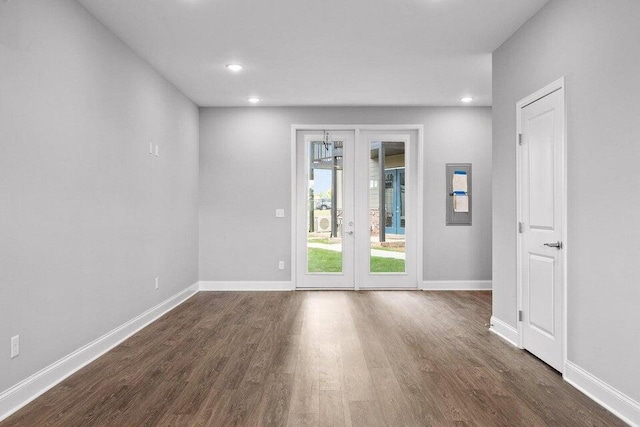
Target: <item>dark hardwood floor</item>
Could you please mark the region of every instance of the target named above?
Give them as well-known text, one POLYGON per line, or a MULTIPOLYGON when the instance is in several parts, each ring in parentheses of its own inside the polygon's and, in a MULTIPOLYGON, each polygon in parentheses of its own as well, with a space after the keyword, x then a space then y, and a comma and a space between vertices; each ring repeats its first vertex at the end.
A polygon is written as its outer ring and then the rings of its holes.
POLYGON ((487 330, 491 309, 491 295, 487 292, 367 292, 303 292, 224 293, 202 292, 58 385, 3 422, 1 426, 144 426, 158 425, 191 426, 318 426, 495 426, 616 426, 625 424, 563 381, 560 375, 534 357, 507 344, 487 330))

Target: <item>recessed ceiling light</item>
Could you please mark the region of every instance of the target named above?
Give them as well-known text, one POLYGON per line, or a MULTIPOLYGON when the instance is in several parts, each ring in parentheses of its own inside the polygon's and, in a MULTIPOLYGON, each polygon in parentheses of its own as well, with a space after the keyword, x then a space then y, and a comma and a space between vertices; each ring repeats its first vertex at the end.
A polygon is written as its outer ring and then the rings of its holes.
POLYGON ((248 100, 247 101, 251 103, 255 103, 253 104, 260 102, 260 98, 256 97, 250 97, 246 99, 248 100))
POLYGON ((473 101, 475 99, 472 97, 464 97, 459 100, 464 103, 469 103, 473 101))
POLYGON ((238 64, 227 64, 226 67, 229 70, 233 72, 237 72, 241 71, 244 67, 242 65, 238 64))

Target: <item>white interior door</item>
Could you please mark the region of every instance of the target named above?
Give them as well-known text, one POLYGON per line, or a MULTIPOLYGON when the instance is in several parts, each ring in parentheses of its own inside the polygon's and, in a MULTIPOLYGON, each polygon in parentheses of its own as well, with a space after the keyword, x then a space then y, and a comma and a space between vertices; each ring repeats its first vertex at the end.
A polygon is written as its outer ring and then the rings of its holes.
POLYGON ((563 232, 564 120, 564 90, 560 89, 526 106, 521 109, 520 181, 521 260, 522 320, 522 346, 560 372, 563 367, 563 315, 564 281, 562 248, 563 232))
POLYGON ((354 194, 354 178, 353 157, 355 131, 297 131, 296 140, 297 207, 296 211, 297 229, 296 288, 354 288, 354 194))

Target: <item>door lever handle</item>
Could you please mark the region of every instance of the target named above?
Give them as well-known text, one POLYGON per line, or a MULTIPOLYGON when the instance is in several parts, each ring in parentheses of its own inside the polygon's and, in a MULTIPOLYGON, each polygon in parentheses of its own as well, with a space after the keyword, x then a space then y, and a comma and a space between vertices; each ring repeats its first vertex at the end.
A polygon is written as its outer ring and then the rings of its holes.
POLYGON ((562 248, 562 242, 558 241, 556 242, 548 243, 544 243, 544 246, 560 249, 562 248))
POLYGON ((352 231, 348 231, 347 234, 352 235, 355 233, 352 231))

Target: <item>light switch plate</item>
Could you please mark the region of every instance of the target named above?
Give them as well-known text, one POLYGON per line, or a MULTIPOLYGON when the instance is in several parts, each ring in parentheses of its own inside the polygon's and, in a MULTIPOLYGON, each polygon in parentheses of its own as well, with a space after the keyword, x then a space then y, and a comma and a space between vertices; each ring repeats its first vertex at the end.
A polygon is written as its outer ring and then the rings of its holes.
POLYGON ((19 335, 18 335, 11 337, 11 357, 12 359, 18 356, 20 351, 19 348, 19 335))
POLYGON ((275 214, 275 216, 279 218, 283 218, 285 215, 285 210, 283 209, 276 209, 275 214))

